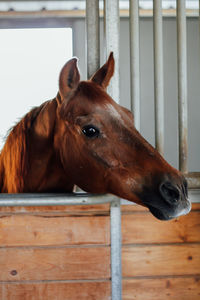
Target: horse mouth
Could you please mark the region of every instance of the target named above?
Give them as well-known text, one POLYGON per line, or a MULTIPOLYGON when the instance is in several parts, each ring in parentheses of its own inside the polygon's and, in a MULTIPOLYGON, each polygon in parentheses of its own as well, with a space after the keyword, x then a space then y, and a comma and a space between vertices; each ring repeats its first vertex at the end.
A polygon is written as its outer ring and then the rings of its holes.
POLYGON ((189 200, 185 201, 184 205, 181 209, 177 211, 178 210, 172 211, 166 211, 166 209, 164 210, 148 204, 149 205, 146 205, 154 217, 155 217, 160 220, 170 220, 178 217, 181 216, 185 215, 189 213, 191 209, 191 204, 189 200))
POLYGON ((153 216, 160 220, 167 220, 165 221, 173 219, 174 218, 170 216, 166 213, 165 213, 159 209, 154 207, 150 205, 148 205, 148 207, 153 216))

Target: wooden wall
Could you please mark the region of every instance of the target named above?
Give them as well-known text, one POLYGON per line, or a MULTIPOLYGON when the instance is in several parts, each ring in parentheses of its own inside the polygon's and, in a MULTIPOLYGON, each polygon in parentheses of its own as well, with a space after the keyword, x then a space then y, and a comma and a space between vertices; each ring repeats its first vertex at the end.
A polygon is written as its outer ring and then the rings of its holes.
MULTIPOLYGON (((21 208, 1 208, 0 213, 0 300, 106 300, 111 299, 110 270, 110 230, 109 209, 108 205, 89 206, 21 208)), ((154 299, 171 300, 200 300, 200 204, 194 204, 192 212, 187 216, 167 222, 158 221, 145 209, 139 206, 127 205, 122 207, 122 238, 123 242, 122 253, 123 277, 123 300, 150 300, 154 299)))

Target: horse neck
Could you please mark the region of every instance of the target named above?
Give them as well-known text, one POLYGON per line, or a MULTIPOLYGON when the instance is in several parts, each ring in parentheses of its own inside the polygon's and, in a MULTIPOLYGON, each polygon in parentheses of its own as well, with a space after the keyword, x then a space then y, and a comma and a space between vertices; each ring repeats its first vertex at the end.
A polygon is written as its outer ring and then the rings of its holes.
POLYGON ((56 99, 54 99, 45 103, 40 111, 31 128, 30 133, 28 137, 28 143, 29 147, 28 151, 29 155, 29 175, 26 181, 26 185, 29 191, 34 192, 69 192, 73 189, 73 185, 69 184, 67 179, 59 157, 56 152, 54 146, 54 134, 57 115, 57 103, 56 99))
POLYGON ((3 185, 3 172, 4 174, 3 170, 3 166, 1 156, 1 152, 0 154, 0 193, 1 193, 3 185))
POLYGON ((0 158, 0 192, 10 193, 31 192, 48 192, 59 191, 63 192, 72 190, 73 186, 70 184, 66 184, 66 180, 63 168, 54 150, 53 143, 53 137, 57 106, 55 98, 54 100, 45 102, 39 107, 35 108, 26 115, 13 129, 10 133, 2 150, 0 158))

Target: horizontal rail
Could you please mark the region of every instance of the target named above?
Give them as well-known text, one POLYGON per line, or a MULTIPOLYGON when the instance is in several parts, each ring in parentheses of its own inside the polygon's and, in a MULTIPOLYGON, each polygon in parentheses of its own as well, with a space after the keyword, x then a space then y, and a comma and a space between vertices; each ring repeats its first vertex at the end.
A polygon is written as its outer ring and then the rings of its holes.
POLYGON ((26 193, 22 194, 6 194, 2 193, 0 196, 0 207, 7 206, 11 207, 12 206, 49 206, 72 205, 91 205, 111 203, 115 201, 120 201, 117 197, 113 195, 91 194, 84 193, 64 194, 30 194, 26 193))
MULTIPOLYGON (((63 17, 72 18, 85 18, 85 10, 53 10, 31 11, 2 11, 1 9, 0 13, 0 17, 3 18, 16 19, 20 18, 24 19, 29 18, 53 18, 65 18, 63 17)), ((151 9, 140 9, 139 12, 140 16, 143 17, 148 18, 153 16, 153 10, 151 9)), ((163 17, 176 17, 176 10, 174 9, 163 9, 163 17)), ((198 9, 186 9, 186 16, 189 17, 198 17, 199 14, 198 9)), ((125 9, 119 11, 120 17, 127 18, 129 17, 129 10, 125 9)), ((100 9, 100 17, 103 17, 103 11, 104 10, 100 9)))
POLYGON ((186 178, 188 182, 188 185, 189 189, 199 189, 200 187, 200 173, 198 172, 191 172, 183 175, 186 177, 186 178))

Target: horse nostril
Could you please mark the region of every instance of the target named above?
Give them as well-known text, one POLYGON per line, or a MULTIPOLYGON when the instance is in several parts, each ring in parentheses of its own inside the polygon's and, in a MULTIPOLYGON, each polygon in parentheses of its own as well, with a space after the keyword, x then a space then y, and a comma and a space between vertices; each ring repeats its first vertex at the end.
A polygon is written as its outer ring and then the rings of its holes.
POLYGON ((160 192, 162 196, 168 203, 173 204, 177 203, 179 201, 180 197, 180 192, 178 188, 170 183, 171 182, 165 182, 160 185, 160 192))

